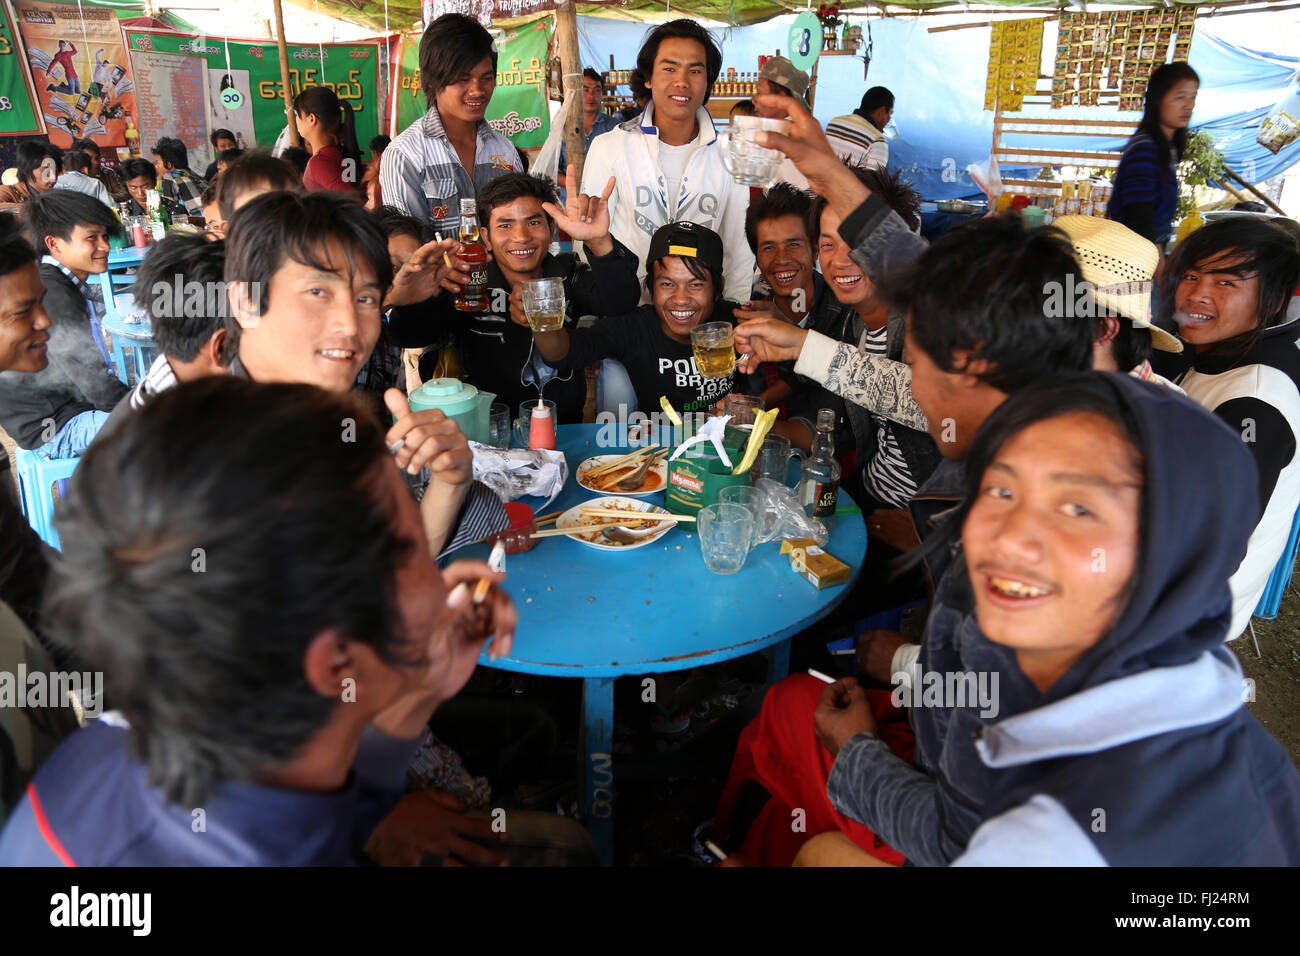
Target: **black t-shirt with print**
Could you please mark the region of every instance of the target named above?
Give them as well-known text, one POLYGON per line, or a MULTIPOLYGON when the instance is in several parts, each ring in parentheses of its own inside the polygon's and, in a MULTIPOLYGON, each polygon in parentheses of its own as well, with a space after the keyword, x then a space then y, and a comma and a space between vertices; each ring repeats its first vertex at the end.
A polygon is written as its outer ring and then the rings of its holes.
MULTIPOLYGON (((600 318, 592 327, 570 330, 570 350, 564 358, 551 364, 558 369, 582 368, 606 358, 616 359, 625 366, 637 395, 639 410, 646 413, 658 411, 660 397, 665 396, 680 413, 705 411, 733 390, 734 375, 716 379, 706 379, 700 376, 689 344, 677 342, 665 334, 653 306, 645 305, 630 313, 600 318)), ((735 322, 732 306, 722 302, 708 320, 735 322)))

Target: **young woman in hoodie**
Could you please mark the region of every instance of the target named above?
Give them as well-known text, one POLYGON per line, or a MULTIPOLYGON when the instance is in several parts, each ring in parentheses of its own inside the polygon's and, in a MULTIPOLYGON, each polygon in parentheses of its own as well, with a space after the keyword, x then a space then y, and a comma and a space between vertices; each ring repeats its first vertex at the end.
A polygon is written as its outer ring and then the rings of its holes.
MULTIPOLYGON (((1257 509, 1253 467, 1238 435, 1177 393, 1115 373, 1093 373, 1029 386, 1007 400, 984 424, 967 459, 967 497, 933 545, 955 549, 929 622, 915 679, 989 676, 994 699, 972 704, 912 696, 917 733, 916 766, 905 763, 878 736, 865 692, 849 677, 825 688, 815 712, 816 735, 834 757, 826 792, 836 809, 871 828, 914 862, 973 865, 1293 865, 1300 863, 1300 775, 1280 746, 1244 708, 1248 688, 1236 658, 1222 643, 1233 608, 1228 582, 1250 535, 1238 518, 1257 509)), ((848 862, 859 851, 835 835, 809 842, 802 858, 848 862)))
MULTIPOLYGON (((1232 576, 1233 612, 1228 639, 1242 635, 1284 550, 1300 500, 1300 432, 1300 321, 1287 319, 1288 306, 1300 280, 1300 249, 1293 233, 1262 219, 1236 217, 1202 227, 1177 246, 1160 281, 1161 325, 1175 322, 1192 366, 1176 380, 1188 396, 1212 411, 1235 431, 1254 457, 1258 472, 1258 511, 1237 513, 1237 519, 1253 530, 1241 565, 1232 576)), ((1200 480, 1204 467, 1188 473, 1200 480)))

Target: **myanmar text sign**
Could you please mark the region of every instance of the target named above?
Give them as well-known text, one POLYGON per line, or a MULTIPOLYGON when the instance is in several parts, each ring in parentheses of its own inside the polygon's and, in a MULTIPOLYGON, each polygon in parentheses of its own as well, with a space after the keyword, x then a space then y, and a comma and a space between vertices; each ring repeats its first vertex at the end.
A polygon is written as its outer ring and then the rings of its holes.
POLYGON ((6 2, 0 0, 0 134, 38 134, 44 131, 38 117, 37 102, 23 56, 23 45, 15 26, 15 21, 6 2))
MULTIPOLYGON (((271 146, 286 124, 278 49, 274 41, 234 41, 212 36, 200 37, 168 31, 127 28, 123 30, 134 63, 138 53, 182 55, 201 59, 205 64, 207 96, 205 105, 207 129, 228 128, 245 147, 271 146)), ((290 97, 307 87, 321 85, 334 89, 340 99, 350 104, 355 116, 357 140, 363 147, 379 132, 378 98, 379 82, 379 42, 360 42, 348 44, 288 45, 290 97)), ((153 132, 142 128, 142 135, 147 143, 153 132)))

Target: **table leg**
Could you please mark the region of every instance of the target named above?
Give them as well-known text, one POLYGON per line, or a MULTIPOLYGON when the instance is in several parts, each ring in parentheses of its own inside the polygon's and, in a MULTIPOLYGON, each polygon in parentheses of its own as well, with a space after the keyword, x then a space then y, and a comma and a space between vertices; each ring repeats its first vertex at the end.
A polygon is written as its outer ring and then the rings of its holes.
POLYGON ((788 676, 789 671, 790 651, 791 639, 787 638, 767 648, 764 653, 768 661, 769 668, 767 688, 788 676))
POLYGON ((588 827, 597 848, 602 866, 611 866, 613 862, 613 788, 612 743, 614 678, 585 678, 584 682, 583 705, 583 738, 581 750, 583 757, 583 798, 588 827))

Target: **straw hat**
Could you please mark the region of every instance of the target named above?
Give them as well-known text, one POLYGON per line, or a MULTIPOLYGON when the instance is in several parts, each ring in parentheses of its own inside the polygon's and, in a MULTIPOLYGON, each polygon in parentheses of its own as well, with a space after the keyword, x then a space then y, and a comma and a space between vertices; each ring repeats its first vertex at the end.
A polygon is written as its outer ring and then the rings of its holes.
POLYGON ((1055 218, 1051 225, 1063 231, 1073 244, 1082 275, 1094 288, 1095 302, 1109 312, 1122 316, 1150 332, 1154 349, 1169 352, 1181 352, 1184 346, 1178 338, 1150 323, 1150 301, 1155 271, 1159 263, 1159 252, 1155 245, 1118 222, 1094 216, 1069 215, 1055 218))

